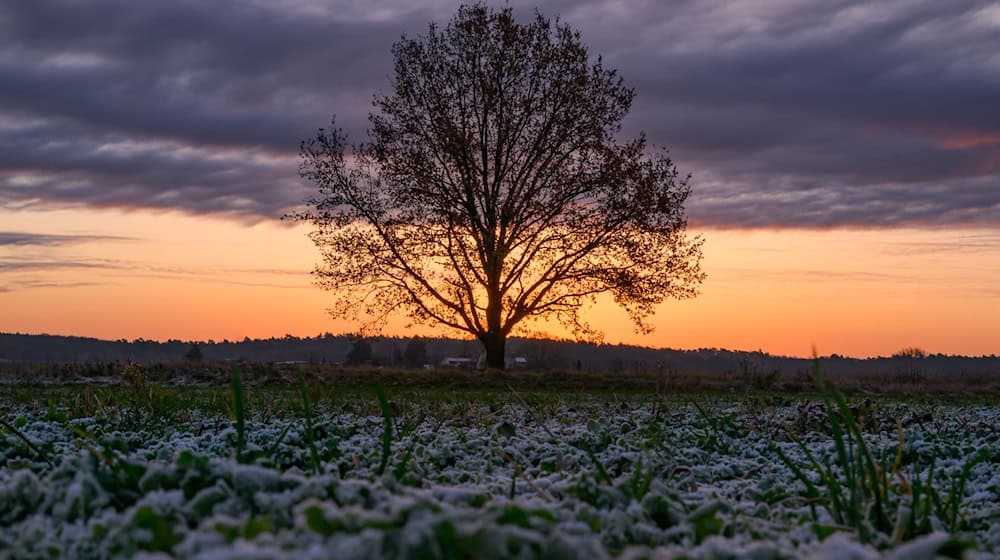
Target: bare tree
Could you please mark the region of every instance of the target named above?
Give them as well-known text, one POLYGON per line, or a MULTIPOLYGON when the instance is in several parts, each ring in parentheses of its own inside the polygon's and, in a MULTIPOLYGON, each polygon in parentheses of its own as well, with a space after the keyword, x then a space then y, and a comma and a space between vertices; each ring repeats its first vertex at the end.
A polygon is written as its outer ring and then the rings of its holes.
POLYGON ((534 322, 556 320, 581 339, 600 335, 580 313, 600 294, 608 293, 627 311, 639 330, 647 331, 654 307, 668 297, 693 297, 704 275, 700 270, 701 238, 687 236, 683 205, 691 190, 664 151, 649 150, 644 136, 620 143, 616 138, 635 94, 614 71, 603 67, 600 57, 592 61, 577 31, 538 14, 526 25, 516 22, 510 9, 496 10, 477 5, 461 7, 444 30, 431 23, 425 36, 402 39, 392 47, 396 67, 390 94, 374 96, 368 141, 352 146, 335 126, 302 143, 300 174, 318 187, 319 196, 309 201, 309 209, 292 216, 316 226, 311 236, 325 260, 315 271, 320 286, 340 296, 332 311, 337 316, 368 319, 378 327, 393 312, 405 313, 416 322, 443 325, 475 336, 485 347, 487 368, 503 369, 506 337, 534 322))
POLYGON ((918 347, 907 347, 895 352, 892 356, 892 358, 901 359, 925 359, 928 355, 926 351, 918 347))

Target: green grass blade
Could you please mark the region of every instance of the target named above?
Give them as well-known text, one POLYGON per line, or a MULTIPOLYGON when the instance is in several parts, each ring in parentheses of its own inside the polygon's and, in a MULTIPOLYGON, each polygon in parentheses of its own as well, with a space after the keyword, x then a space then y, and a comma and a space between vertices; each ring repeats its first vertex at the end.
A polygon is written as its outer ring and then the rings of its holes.
POLYGON ((308 395, 303 375, 299 372, 299 388, 306 428, 305 433, 307 443, 310 453, 311 464, 313 469, 314 474, 318 475, 321 471, 321 466, 318 451, 315 442, 313 426, 312 407, 308 395))
POLYGON ((381 385, 375 384, 375 390, 376 396, 383 415, 384 423, 382 443, 382 454, 380 464, 377 472, 378 476, 382 476, 388 463, 391 451, 392 437, 392 411, 381 385))
POLYGON ((611 485, 613 481, 603 465, 598 459, 588 444, 582 448, 591 460, 598 472, 599 479, 604 480, 605 484, 611 485))
POLYGON ((814 501, 820 497, 819 491, 800 467, 793 461, 776 445, 771 442, 770 447, 778 456, 781 461, 792 471, 795 477, 805 485, 810 509, 814 522, 818 522, 819 518, 816 510, 814 501))
POLYGON ((926 498, 921 502, 923 495, 922 491, 923 487, 915 462, 911 474, 911 507, 913 513, 910 520, 909 532, 907 536, 911 537, 915 536, 921 531, 922 527, 921 517, 927 520, 929 509, 929 504, 926 498))
POLYGON ((290 421, 283 429, 280 433, 279 436, 272 445, 268 448, 267 456, 274 459, 277 452, 278 448, 283 441, 292 426, 290 421))
POLYGON ((245 396, 238 365, 234 365, 232 371, 231 389, 232 395, 233 411, 236 427, 237 434, 236 451, 236 459, 238 463, 243 463, 243 452, 246 440, 246 419, 245 396))
POLYGON ((395 467, 394 470, 394 475, 397 480, 401 480, 405 477, 408 467, 409 462, 411 459, 417 442, 417 438, 413 438, 407 447, 402 457, 395 467))
POLYGON ((947 510, 949 514, 948 522, 950 531, 955 532, 958 528, 959 518, 958 518, 961 502, 964 496, 966 484, 971 471, 980 463, 988 458, 988 450, 982 449, 975 455, 967 460, 962 469, 958 478, 953 481, 952 489, 947 501, 947 510))

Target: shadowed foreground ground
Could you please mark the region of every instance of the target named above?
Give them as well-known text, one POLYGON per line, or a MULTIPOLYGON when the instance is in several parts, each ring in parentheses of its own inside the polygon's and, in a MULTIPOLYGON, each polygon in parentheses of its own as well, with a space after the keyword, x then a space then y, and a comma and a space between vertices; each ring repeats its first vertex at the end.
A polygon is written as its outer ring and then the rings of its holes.
MULTIPOLYGON (((238 366, 247 385, 294 385, 301 375, 308 383, 327 384, 342 387, 368 387, 376 383, 388 387, 407 387, 481 389, 513 388, 518 389, 550 389, 564 391, 631 391, 660 393, 681 392, 745 392, 814 393, 817 389, 814 371, 802 371, 792 374, 757 372, 739 372, 715 374, 680 371, 662 368, 652 372, 521 371, 492 372, 464 371, 456 369, 412 369, 355 367, 317 364, 243 363, 238 366)), ((168 386, 216 386, 229 384, 233 363, 167 363, 140 365, 115 363, 101 364, 0 364, 0 384, 27 385, 114 385, 127 384, 129 378, 137 376, 148 382, 168 386)), ((896 373, 846 374, 831 374, 828 379, 843 392, 865 394, 963 396, 1000 396, 1000 373, 967 373, 945 374, 900 372, 896 373)))

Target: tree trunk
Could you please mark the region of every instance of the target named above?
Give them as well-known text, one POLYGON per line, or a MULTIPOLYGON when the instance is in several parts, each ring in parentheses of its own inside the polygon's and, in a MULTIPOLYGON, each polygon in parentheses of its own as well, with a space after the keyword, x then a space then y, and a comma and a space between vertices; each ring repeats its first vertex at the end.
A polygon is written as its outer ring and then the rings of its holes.
POLYGON ((500 273, 502 266, 500 258, 496 257, 491 262, 489 267, 487 285, 488 299, 486 313, 486 324, 487 328, 482 339, 486 352, 486 370, 501 371, 505 370, 505 353, 506 333, 503 329, 501 320, 502 308, 502 295, 500 291, 500 273))
POLYGON ((482 340, 486 353, 485 365, 487 370, 496 370, 503 371, 505 367, 505 352, 506 336, 501 332, 490 332, 485 335, 482 340))

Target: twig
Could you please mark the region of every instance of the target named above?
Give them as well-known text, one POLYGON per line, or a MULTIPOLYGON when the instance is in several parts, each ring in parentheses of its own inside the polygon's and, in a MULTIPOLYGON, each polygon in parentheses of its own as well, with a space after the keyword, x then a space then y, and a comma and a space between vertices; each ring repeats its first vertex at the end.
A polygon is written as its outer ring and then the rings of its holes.
POLYGON ((0 423, 20 439, 33 451, 49 464, 50 467, 54 467, 53 463, 45 453, 44 453, 37 447, 22 433, 16 428, 5 420, 0 417, 0 423))

